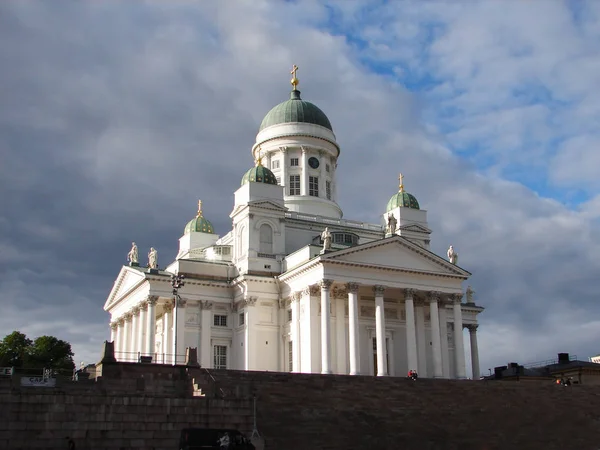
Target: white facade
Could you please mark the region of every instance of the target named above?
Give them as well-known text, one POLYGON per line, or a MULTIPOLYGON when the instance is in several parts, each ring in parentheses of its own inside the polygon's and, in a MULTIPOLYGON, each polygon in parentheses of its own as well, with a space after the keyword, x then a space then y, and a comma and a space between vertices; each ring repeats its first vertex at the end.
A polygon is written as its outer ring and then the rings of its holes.
POLYGON ((430 251, 430 233, 426 211, 400 206, 382 213, 385 221, 391 213, 398 220, 395 233, 386 233, 384 226, 342 219, 342 211, 337 202, 337 160, 340 151, 332 131, 318 124, 293 122, 276 124, 260 131, 252 152, 277 177, 278 185, 250 181, 237 189, 231 216, 234 228, 224 236, 191 230, 180 239, 178 258, 163 270, 150 270, 133 264, 122 268, 104 308, 110 313, 111 336, 119 360, 137 361, 140 356, 151 356, 153 362, 184 363, 186 347, 197 347, 201 367, 294 372, 405 376, 409 369, 417 370, 422 377, 466 378, 463 327, 470 330, 473 378, 478 380, 477 316, 484 308, 463 301, 463 283, 471 274, 430 251), (175 305, 170 274, 185 274, 185 284, 178 292, 181 300, 175 305), (332 247, 324 252, 321 234, 327 226, 332 235, 332 247))

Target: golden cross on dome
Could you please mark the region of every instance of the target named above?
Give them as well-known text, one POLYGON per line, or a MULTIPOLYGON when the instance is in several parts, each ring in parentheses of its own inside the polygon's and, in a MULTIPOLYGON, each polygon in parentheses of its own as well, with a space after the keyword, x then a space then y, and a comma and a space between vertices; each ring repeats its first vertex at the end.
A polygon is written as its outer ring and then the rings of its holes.
POLYGON ((293 89, 296 90, 296 88, 299 83, 299 82, 296 75, 298 68, 298 66, 294 64, 290 73, 293 77, 291 81, 292 86, 293 84, 293 89))
POLYGON ((399 192, 403 192, 404 191, 403 180, 404 177, 402 173, 400 173, 399 176, 399 192))
POLYGON ((202 200, 198 200, 198 208, 197 217, 201 217, 202 215, 202 200))
POLYGON ((261 153, 261 149, 259 146, 256 159, 256 166, 262 166, 262 158, 261 153))

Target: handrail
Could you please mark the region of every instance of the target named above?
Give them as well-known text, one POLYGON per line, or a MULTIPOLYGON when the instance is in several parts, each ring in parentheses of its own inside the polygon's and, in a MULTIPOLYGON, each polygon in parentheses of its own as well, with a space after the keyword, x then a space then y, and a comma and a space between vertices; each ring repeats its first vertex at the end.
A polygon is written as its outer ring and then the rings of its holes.
MULTIPOLYGON (((557 358, 547 360, 528 363, 523 365, 524 368, 532 368, 543 367, 551 365, 560 363, 559 359, 557 358)), ((569 355, 569 361, 573 361, 577 360, 577 355, 569 355)))
POLYGON ((203 368, 206 373, 211 379, 213 382, 218 388, 221 394, 221 398, 225 398, 225 393, 222 388, 218 387, 216 379, 214 377, 207 368, 203 368))

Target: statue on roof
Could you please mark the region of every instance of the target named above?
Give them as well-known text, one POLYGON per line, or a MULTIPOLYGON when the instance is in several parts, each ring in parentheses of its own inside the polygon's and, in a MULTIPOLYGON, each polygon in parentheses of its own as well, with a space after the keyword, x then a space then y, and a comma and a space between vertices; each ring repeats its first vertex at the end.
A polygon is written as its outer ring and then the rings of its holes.
POLYGON ((148 267, 151 269, 156 269, 158 268, 157 255, 157 250, 152 247, 151 248, 148 257, 149 262, 148 263, 148 267))
POLYGON ((451 262, 453 264, 457 264, 458 259, 458 255, 456 251, 454 249, 452 245, 451 244, 447 252, 447 256, 450 263, 451 262))
POLYGON ((127 256, 128 262, 132 265, 138 264, 138 248, 135 242, 132 242, 132 246, 127 256))
POLYGON ((469 303, 474 303, 474 301, 473 297, 475 292, 470 285, 469 285, 466 290, 466 302, 469 303))
POLYGON ((321 239, 323 240, 323 250, 331 250, 331 246, 332 236, 327 226, 324 231, 323 231, 321 235, 321 239))
POLYGON ((388 214, 387 227, 387 234, 394 234, 396 230, 397 222, 397 220, 393 214, 388 214))

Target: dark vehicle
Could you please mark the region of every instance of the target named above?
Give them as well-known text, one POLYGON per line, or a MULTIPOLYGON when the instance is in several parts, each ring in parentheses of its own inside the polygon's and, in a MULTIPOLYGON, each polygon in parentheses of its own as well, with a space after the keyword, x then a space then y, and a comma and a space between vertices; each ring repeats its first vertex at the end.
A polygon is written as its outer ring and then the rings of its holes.
POLYGON ((179 448, 181 450, 214 449, 245 450, 255 450, 254 446, 239 430, 223 429, 186 428, 182 430, 181 433, 179 448))

